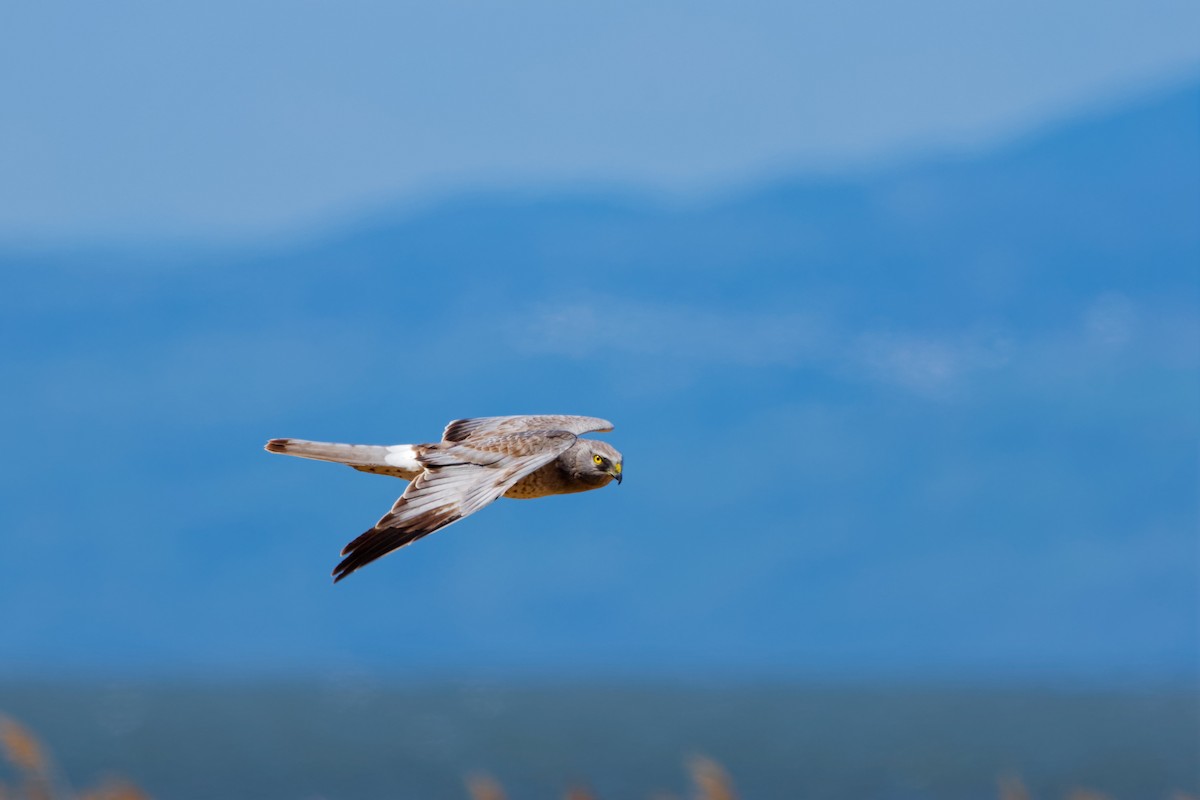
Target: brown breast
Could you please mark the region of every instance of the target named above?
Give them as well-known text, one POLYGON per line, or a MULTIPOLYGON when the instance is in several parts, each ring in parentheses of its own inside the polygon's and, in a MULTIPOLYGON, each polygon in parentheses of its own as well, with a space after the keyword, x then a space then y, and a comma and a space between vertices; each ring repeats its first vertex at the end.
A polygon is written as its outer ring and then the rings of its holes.
POLYGON ((574 479, 562 469, 556 460, 544 466, 517 482, 504 496, 517 499, 530 499, 552 495, 582 492, 602 487, 611 482, 611 477, 605 475, 596 482, 585 482, 574 479))
POLYGON ((578 490, 568 488, 569 481, 556 462, 551 462, 523 478, 505 493, 505 497, 520 499, 529 499, 570 492, 578 490))

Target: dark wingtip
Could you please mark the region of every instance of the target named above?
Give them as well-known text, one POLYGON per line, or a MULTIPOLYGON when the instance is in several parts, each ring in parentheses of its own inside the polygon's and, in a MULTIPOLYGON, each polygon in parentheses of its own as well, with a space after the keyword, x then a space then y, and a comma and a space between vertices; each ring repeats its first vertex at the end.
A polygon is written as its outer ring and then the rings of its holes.
POLYGON ((263 448, 268 452, 281 453, 286 452, 290 439, 277 439, 270 439, 263 448))
MULTIPOLYGON (((353 563, 353 557, 348 557, 342 559, 335 567, 331 574, 333 578, 333 583, 337 583, 358 569, 362 564, 353 563)), ((345 556, 349 546, 343 551, 342 555, 345 556)))

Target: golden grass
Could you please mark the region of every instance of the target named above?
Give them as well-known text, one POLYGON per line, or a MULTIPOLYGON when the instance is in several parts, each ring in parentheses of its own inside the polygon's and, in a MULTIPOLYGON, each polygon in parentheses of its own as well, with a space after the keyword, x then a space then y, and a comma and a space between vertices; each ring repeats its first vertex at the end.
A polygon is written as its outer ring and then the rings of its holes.
POLYGON ((149 796, 133 784, 116 778, 98 788, 85 793, 79 796, 79 800, 150 800, 149 796))
POLYGON ((506 795, 498 781, 490 776, 481 774, 476 774, 468 777, 466 781, 467 789, 471 800, 506 800, 506 795))
POLYGON ((16 721, 5 717, 0 717, 0 742, 9 761, 21 771, 34 774, 44 774, 48 768, 48 763, 41 745, 30 732, 16 721))
POLYGON ((0 796, 24 797, 30 800, 51 800, 54 794, 49 761, 42 746, 29 730, 16 721, 0 715, 0 746, 3 750, 6 758, 18 772, 22 782, 20 788, 10 790, 0 786, 0 796))
POLYGON ((0 800, 55 800, 59 798, 77 800, 149 800, 149 796, 130 782, 118 779, 111 779, 95 788, 76 793, 56 788, 52 764, 45 749, 37 738, 25 727, 13 719, 0 715, 0 751, 17 774, 18 785, 10 787, 0 782, 0 800))
POLYGON ((738 800, 731 779, 722 766, 712 759, 700 756, 691 759, 688 766, 697 797, 701 800, 738 800))
POLYGON ((999 800, 1030 800, 1030 796, 1023 782, 1017 775, 1003 775, 998 782, 998 794, 999 800))
POLYGON ((596 800, 595 795, 585 787, 576 786, 568 789, 565 794, 565 800, 596 800))
MULTIPOLYGON (((150 796, 134 784, 122 779, 108 779, 99 786, 80 792, 64 791, 55 785, 52 763, 40 741, 25 727, 13 719, 0 714, 0 754, 15 771, 18 783, 10 786, 0 781, 0 800, 150 800, 150 796)), ((689 800, 739 800, 728 772, 719 763, 709 757, 697 756, 686 762, 692 785, 689 800)), ((500 783, 489 775, 478 773, 467 777, 465 783, 469 800, 507 800, 507 795, 500 783)), ((1003 775, 998 782, 998 800, 1034 800, 1018 775, 1003 775)), ((1077 787, 1067 794, 1065 800, 1112 800, 1107 794, 1077 787)), ((573 786, 564 793, 564 800, 598 800, 597 796, 585 787, 573 786)), ((1194 795, 1177 790, 1166 800, 1200 800, 1194 795)), ((649 795, 649 800, 679 800, 675 795, 660 793, 649 795)))

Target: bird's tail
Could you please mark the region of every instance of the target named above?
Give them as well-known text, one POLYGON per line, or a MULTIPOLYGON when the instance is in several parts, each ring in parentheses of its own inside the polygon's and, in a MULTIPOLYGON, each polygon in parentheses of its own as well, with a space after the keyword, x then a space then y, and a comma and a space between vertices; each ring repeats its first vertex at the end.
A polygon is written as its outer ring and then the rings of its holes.
POLYGON ((382 446, 316 442, 296 439, 271 439, 265 446, 266 451, 305 458, 345 464, 359 470, 411 479, 425 469, 417 459, 418 447, 410 445, 382 446))

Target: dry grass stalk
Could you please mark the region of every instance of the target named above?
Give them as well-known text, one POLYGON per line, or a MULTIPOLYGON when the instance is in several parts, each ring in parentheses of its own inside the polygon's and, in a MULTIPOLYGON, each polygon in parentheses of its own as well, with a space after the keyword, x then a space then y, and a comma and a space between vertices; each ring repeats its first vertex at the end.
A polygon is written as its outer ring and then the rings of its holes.
POLYGON ((714 760, 704 757, 695 757, 690 761, 688 766, 696 792, 697 800, 738 800, 727 772, 714 760))
MULTIPOLYGON (((27 800, 52 800, 49 760, 43 747, 28 729, 8 717, 0 716, 0 746, 6 759, 25 775, 26 781, 24 796, 27 800)), ((729 775, 721 765, 708 757, 695 757, 689 761, 688 767, 696 793, 696 800, 738 800, 729 775)), ((149 796, 131 783, 115 779, 78 796, 77 800, 150 800, 149 796)), ((498 781, 485 773, 468 776, 466 784, 471 800, 506 800, 506 794, 498 781)), ((1030 795, 1023 781, 1017 775, 1005 775, 998 780, 999 800, 1030 800, 1030 795)), ((1073 789, 1065 800, 1110 800, 1108 795, 1088 789, 1073 789)), ((597 800, 594 794, 584 787, 576 786, 567 790, 563 800, 597 800)), ((18 800, 20 795, 14 790, 0 783, 0 800, 18 800)), ((1197 796, 1177 790, 1169 800, 1200 800, 1197 796)), ((674 795, 660 793, 653 795, 652 800, 678 800, 674 795)))
POLYGON ((1022 780, 1017 775, 1004 775, 998 779, 998 786, 999 800, 1030 800, 1030 795, 1022 780))
MULTIPOLYGON (((26 783, 21 791, 0 784, 0 800, 52 800, 55 794, 51 777, 51 764, 46 751, 28 729, 10 718, 0 715, 0 754, 23 774, 26 783)), ((80 794, 76 800, 149 800, 149 796, 129 782, 118 779, 111 779, 98 788, 80 794)))
POLYGON ((483 774, 469 776, 466 781, 468 792, 472 800, 506 800, 505 792, 499 782, 491 776, 483 774))
POLYGON ((14 720, 6 717, 0 717, 0 746, 3 746, 7 760, 19 769, 28 774, 44 776, 47 771, 48 761, 39 742, 28 730, 14 720))
POLYGON ((0 745, 3 749, 6 759, 25 775, 24 793, 28 800, 51 800, 52 794, 49 761, 42 746, 29 730, 11 718, 0 716, 0 745))
POLYGON ((87 792, 80 796, 78 800, 150 800, 149 796, 133 784, 120 780, 111 780, 98 788, 87 792))

